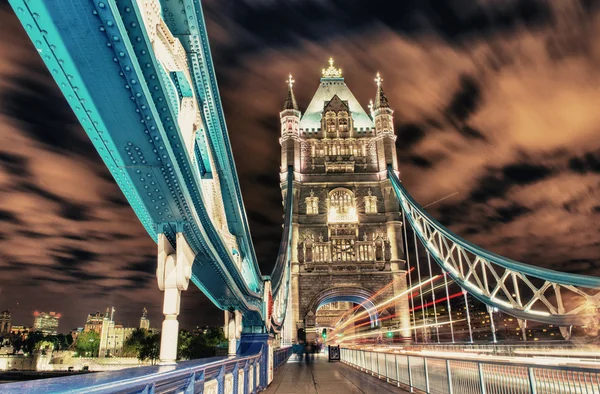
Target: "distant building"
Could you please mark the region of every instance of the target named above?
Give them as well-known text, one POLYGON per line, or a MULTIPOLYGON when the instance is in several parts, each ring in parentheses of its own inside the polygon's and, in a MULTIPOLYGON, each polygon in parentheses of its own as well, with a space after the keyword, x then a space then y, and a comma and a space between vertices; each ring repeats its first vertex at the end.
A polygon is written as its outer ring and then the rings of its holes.
POLYGON ((47 335, 56 335, 58 331, 59 321, 61 315, 58 313, 52 311, 48 313, 35 311, 34 316, 33 331, 37 331, 47 335))
POLYGON ((143 307, 143 311, 142 316, 140 320, 140 324, 139 328, 149 330, 150 328, 150 322, 147 316, 147 309, 143 307))
POLYGON ((10 333, 11 329, 11 313, 7 310, 0 312, 0 336, 5 335, 10 333))
POLYGON ((73 339, 73 343, 74 342, 76 341, 78 336, 83 332, 84 332, 84 328, 82 327, 71 329, 69 333, 73 339))
POLYGON ((103 318, 100 335, 99 357, 119 356, 122 352, 123 346, 126 340, 133 332, 137 328, 125 327, 119 324, 115 324, 114 317, 115 309, 114 307, 107 310, 103 318))
POLYGON ((20 325, 13 325, 10 330, 10 334, 16 336, 18 335, 25 339, 30 331, 31 331, 31 327, 20 325))
POLYGON ((92 331, 97 333, 100 334, 102 327, 103 322, 105 315, 100 313, 98 310, 95 314, 89 314, 86 320, 86 322, 84 328, 84 332, 88 332, 92 331))

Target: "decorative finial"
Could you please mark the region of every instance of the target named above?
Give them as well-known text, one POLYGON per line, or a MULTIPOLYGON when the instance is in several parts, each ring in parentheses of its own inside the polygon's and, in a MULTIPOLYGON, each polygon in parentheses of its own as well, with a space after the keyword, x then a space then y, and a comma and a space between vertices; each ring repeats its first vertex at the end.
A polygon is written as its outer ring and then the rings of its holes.
POLYGON ((383 81, 383 79, 381 77, 379 72, 378 71, 375 79, 375 83, 376 82, 378 87, 380 86, 383 81))
POLYGON ((372 98, 369 102, 368 109, 369 107, 370 112, 373 112, 373 107, 374 107, 372 98))
POLYGON ((368 196, 372 196, 372 192, 370 187, 368 190, 368 196))
POLYGON ((329 67, 326 69, 322 69, 322 77, 325 78, 341 78, 342 76, 342 70, 340 69, 336 69, 334 66, 334 62, 333 58, 329 58, 329 67))
POLYGON ((314 197, 314 192, 312 188, 310 191, 310 197, 314 197))
POLYGON ((285 81, 287 82, 290 89, 292 89, 292 87, 295 81, 292 77, 291 73, 290 72, 288 79, 285 81))

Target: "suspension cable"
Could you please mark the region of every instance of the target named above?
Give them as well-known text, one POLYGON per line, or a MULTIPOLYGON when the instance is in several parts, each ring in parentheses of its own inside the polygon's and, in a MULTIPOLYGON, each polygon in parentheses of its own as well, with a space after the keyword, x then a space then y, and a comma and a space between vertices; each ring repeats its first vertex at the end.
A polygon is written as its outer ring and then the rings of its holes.
POLYGON ((450 297, 448 288, 447 275, 446 273, 443 273, 446 293, 447 306, 449 321, 451 331, 451 335, 452 343, 455 343, 455 339, 454 332, 452 316, 451 311, 450 297))
POLYGON ((467 324, 468 326, 470 343, 473 343, 473 339, 471 323, 471 322, 468 299, 466 290, 462 289, 463 294, 464 296, 465 304, 465 308, 467 316, 467 324))
POLYGON ((427 340, 425 331, 427 328, 425 327, 428 323, 425 318, 425 314, 423 294, 422 287, 422 282, 420 270, 420 262, 419 257, 417 240, 415 231, 413 230, 414 245, 415 249, 417 271, 419 284, 419 292, 421 304, 422 326, 422 342, 427 343, 427 340))
MULTIPOLYGON (((432 300, 433 301, 434 319, 435 324, 436 334, 437 343, 440 343, 439 331, 437 315, 436 301, 435 292, 433 284, 433 282, 430 282, 431 286, 432 300)), ((430 253, 426 250, 427 255, 428 265, 430 277, 432 277, 432 268, 431 264, 430 253)))
MULTIPOLYGON (((406 226, 405 214, 402 208, 402 216, 403 222, 402 224, 404 232, 405 250, 406 259, 407 263, 407 273, 409 284, 409 288, 412 288, 411 270, 409 253, 406 226)), ((414 308, 414 297, 410 296, 412 312, 412 318, 413 322, 412 327, 416 327, 415 313, 414 308)), ((416 343, 418 340, 416 329, 413 329, 414 337, 416 343)))

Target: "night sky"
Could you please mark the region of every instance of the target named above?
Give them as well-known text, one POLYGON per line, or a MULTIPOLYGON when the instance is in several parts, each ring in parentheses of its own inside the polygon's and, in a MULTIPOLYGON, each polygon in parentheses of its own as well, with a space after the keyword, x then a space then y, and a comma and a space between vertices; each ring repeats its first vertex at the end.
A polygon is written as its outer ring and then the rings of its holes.
MULTIPOLYGON (((487 249, 519 261, 570 272, 600 275, 600 43, 599 2, 568 0, 496 0, 342 1, 208 0, 203 2, 218 80, 254 242, 263 273, 270 273, 281 235, 282 210, 278 178, 280 156, 278 114, 285 98, 287 73, 292 73, 296 82, 294 87, 301 109, 307 105, 319 83, 320 71, 331 55, 343 70, 346 82, 365 108, 375 93, 374 75, 379 70, 395 119, 402 182, 423 206, 453 194, 453 196, 427 208, 436 218, 463 237, 487 249)), ((162 296, 155 281, 156 247, 142 227, 78 123, 5 0, 0 1, 0 310, 11 309, 14 324, 32 324, 34 310, 62 312, 60 332, 83 325, 87 314, 115 305, 117 321, 136 326, 143 307, 148 308, 152 326, 160 326, 162 296)), ((222 323, 222 314, 192 285, 182 300, 182 327, 222 323)))

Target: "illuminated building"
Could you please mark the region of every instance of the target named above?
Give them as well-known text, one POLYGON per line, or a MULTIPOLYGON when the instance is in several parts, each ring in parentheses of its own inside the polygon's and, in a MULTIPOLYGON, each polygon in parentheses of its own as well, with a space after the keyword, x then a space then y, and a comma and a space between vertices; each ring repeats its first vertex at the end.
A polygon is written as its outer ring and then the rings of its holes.
MULTIPOLYGON (((388 166, 398 171, 392 110, 383 91, 380 76, 376 78, 375 101, 366 112, 345 83, 341 69, 336 68, 330 58, 329 67, 324 69, 317 89, 308 107, 301 112, 292 90, 294 82, 290 75, 288 94, 280 114, 281 134, 281 186, 285 201, 288 168, 294 167, 294 197, 292 214, 292 296, 290 336, 295 339, 298 331, 304 329, 308 340, 316 338, 318 311, 331 302, 347 302, 358 304, 367 301, 377 303, 392 297, 406 289, 402 228, 402 221, 399 204, 387 175, 388 166)), ((381 314, 394 314, 394 319, 386 320, 386 324, 399 324, 408 333, 409 322, 406 298, 401 297, 381 314)))
POLYGON ((9 334, 11 331, 11 313, 8 310, 0 312, 0 336, 9 334))
POLYGON ((119 324, 115 324, 114 317, 115 309, 113 306, 109 311, 108 307, 107 310, 103 317, 100 334, 99 357, 107 357, 120 355, 125 341, 133 332, 137 328, 125 327, 119 324))
POLYGON ((47 335, 56 335, 58 330, 60 314, 52 311, 48 313, 35 311, 34 314, 34 319, 32 331, 36 332, 40 332, 47 335))
POLYGON ((140 323, 139 328, 149 330, 150 328, 150 322, 147 316, 147 309, 143 307, 143 311, 142 316, 140 320, 140 323))
POLYGON ((97 333, 100 334, 102 328, 102 324, 104 319, 104 315, 97 311, 95 314, 89 314, 86 320, 86 322, 84 328, 84 332, 88 332, 92 331, 97 333))

